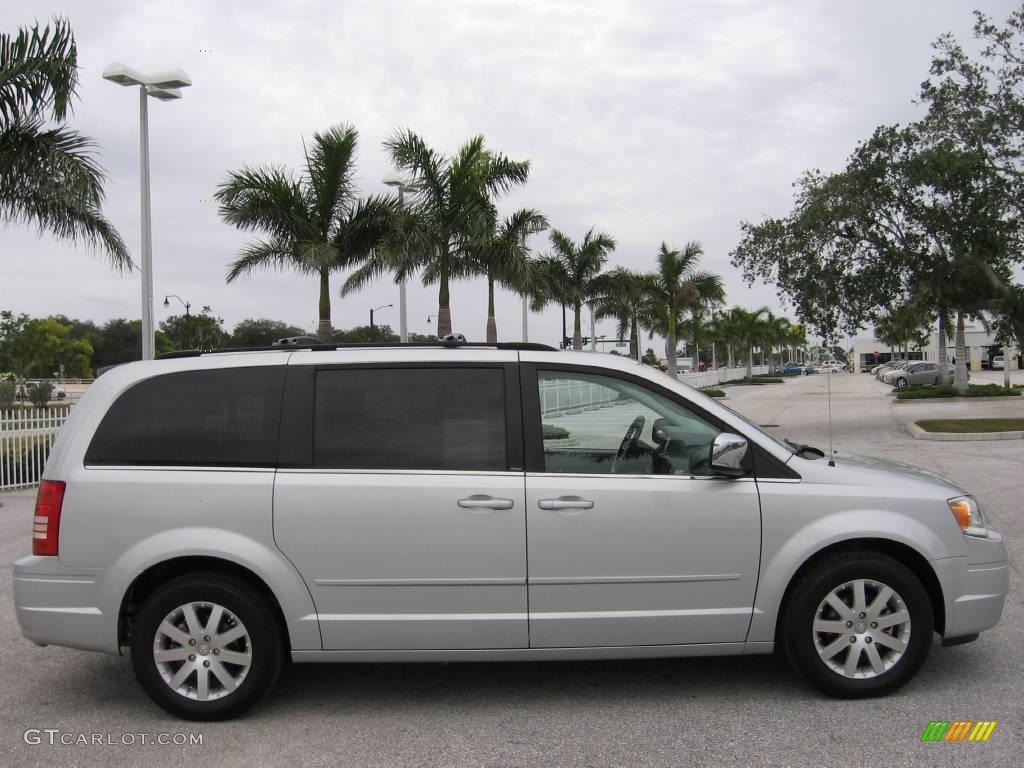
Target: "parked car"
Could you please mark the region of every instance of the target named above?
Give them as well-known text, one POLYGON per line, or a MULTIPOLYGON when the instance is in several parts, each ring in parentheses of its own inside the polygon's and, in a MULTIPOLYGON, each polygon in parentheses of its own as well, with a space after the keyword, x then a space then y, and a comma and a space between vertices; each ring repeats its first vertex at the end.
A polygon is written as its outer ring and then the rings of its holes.
POLYGON ((1007 549, 965 488, 908 465, 838 454, 775 438, 708 396, 623 357, 558 351, 532 344, 473 345, 444 341, 437 344, 326 349, 322 344, 242 352, 181 352, 115 367, 94 382, 71 413, 47 460, 33 515, 32 553, 14 563, 13 597, 22 635, 37 643, 129 655, 135 674, 148 695, 169 713, 197 720, 226 719, 244 711, 270 690, 285 662, 349 662, 586 659, 770 653, 779 648, 811 683, 833 697, 863 697, 891 693, 918 672, 938 632, 947 646, 969 641, 999 621, 1008 587, 1007 549))
POLYGON ((997 355, 992 358, 991 366, 993 370, 1003 370, 1005 363, 1005 355, 997 355))
POLYGON ((893 371, 886 375, 885 381, 898 388, 902 388, 912 385, 936 385, 939 373, 938 365, 933 362, 913 362, 904 368, 893 371))
POLYGON ((846 370, 846 364, 833 360, 826 360, 818 364, 817 369, 819 372, 826 373, 834 373, 844 371, 846 370))
POLYGON ((894 360, 880 367, 875 374, 879 380, 883 380, 886 374, 894 370, 901 370, 907 366, 910 361, 906 360, 894 360))
POLYGON ((818 372, 810 365, 791 362, 785 365, 781 372, 786 375, 806 375, 818 372))

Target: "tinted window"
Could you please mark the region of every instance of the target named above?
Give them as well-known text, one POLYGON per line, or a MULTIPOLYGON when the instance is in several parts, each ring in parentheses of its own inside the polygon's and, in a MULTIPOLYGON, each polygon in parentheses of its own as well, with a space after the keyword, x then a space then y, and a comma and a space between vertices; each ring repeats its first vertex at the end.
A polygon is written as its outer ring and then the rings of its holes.
POLYGON ((506 470, 504 374, 499 368, 375 368, 323 370, 317 373, 315 401, 314 460, 317 467, 356 469, 436 470, 506 470))
POLYGON ((667 474, 693 476, 713 475, 709 462, 711 444, 721 430, 685 407, 638 384, 613 377, 553 371, 538 371, 538 380, 543 438, 544 467, 546 472, 600 474, 667 474))
POLYGON ((86 453, 86 463, 114 465, 275 466, 277 458, 277 444, 284 376, 284 366, 274 366, 179 372, 146 379, 133 386, 119 397, 104 417, 86 453))

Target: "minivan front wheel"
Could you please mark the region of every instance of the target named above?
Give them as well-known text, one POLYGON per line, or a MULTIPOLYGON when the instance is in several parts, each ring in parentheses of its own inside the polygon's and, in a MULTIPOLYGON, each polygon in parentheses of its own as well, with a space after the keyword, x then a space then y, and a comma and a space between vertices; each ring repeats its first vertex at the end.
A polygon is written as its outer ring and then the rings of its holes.
POLYGON ((273 611, 262 596, 240 581, 218 574, 197 574, 174 579, 153 593, 142 605, 135 620, 131 643, 132 664, 141 685, 154 702, 170 713, 190 720, 221 720, 240 715, 267 693, 279 674, 283 661, 284 648, 281 631, 273 611))
POLYGON ((818 565, 795 586, 784 620, 785 649, 792 664, 814 685, 829 695, 846 698, 856 698, 888 694, 905 684, 923 664, 931 645, 934 622, 931 602, 923 586, 914 573, 893 558, 869 550, 838 555, 818 565))

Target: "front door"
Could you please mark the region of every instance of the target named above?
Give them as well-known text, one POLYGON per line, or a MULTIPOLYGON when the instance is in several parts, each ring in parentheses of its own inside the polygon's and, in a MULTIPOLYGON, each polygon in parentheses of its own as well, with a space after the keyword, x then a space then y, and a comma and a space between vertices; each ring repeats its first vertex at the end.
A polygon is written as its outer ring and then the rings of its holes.
POLYGON ((743 642, 749 627, 759 567, 760 509, 754 478, 728 479, 715 476, 708 464, 711 443, 721 428, 668 391, 659 391, 642 379, 539 364, 523 366, 527 470, 527 518, 531 647, 568 647, 743 642))
POLYGON ((275 483, 274 520, 276 542, 304 577, 314 601, 325 649, 422 649, 527 648, 524 478, 521 460, 514 457, 519 434, 518 386, 507 387, 516 374, 513 365, 319 367, 312 377, 313 424, 311 466, 279 469, 275 483))

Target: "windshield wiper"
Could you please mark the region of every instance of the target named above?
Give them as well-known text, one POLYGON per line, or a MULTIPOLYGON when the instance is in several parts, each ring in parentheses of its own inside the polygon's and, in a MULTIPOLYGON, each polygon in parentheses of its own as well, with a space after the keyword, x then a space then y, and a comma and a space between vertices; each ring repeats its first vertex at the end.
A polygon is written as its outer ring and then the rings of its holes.
POLYGON ((805 444, 798 443, 788 439, 784 439, 785 442, 793 448, 797 455, 801 456, 803 458, 808 458, 805 453, 817 458, 825 458, 825 453, 821 449, 805 444))

